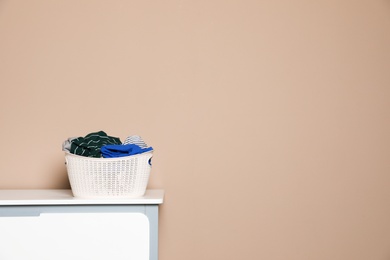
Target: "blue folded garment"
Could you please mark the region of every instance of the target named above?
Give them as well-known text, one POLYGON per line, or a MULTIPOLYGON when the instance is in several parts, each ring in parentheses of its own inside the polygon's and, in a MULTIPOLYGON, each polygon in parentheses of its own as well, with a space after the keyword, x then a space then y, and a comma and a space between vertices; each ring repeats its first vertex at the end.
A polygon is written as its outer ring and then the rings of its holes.
POLYGON ((101 153, 104 158, 108 158, 121 157, 139 154, 150 151, 154 150, 153 149, 152 147, 145 148, 141 148, 140 146, 133 144, 128 144, 124 145, 105 145, 101 147, 101 153))

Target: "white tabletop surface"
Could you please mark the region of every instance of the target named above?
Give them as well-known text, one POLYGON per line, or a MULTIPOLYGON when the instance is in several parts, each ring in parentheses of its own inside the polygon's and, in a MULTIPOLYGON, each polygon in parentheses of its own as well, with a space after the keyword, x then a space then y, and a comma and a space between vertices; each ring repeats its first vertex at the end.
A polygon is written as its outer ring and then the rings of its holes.
POLYGON ((0 206, 3 205, 74 205, 117 204, 163 204, 164 190, 147 190, 143 197, 133 198, 121 198, 99 199, 92 199, 78 198, 74 197, 70 189, 43 189, 39 190, 0 190, 0 206))

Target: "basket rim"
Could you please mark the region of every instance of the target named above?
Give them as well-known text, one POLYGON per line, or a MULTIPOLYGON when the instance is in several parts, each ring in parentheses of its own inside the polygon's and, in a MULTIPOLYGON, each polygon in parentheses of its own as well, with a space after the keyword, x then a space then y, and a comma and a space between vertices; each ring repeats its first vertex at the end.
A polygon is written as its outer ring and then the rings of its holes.
POLYGON ((120 160, 125 160, 130 158, 147 156, 150 155, 152 156, 153 154, 153 150, 150 151, 138 154, 126 156, 118 157, 107 158, 99 157, 101 158, 83 156, 74 154, 69 152, 70 151, 65 151, 65 157, 73 157, 81 159, 86 159, 96 161, 101 161, 120 160))

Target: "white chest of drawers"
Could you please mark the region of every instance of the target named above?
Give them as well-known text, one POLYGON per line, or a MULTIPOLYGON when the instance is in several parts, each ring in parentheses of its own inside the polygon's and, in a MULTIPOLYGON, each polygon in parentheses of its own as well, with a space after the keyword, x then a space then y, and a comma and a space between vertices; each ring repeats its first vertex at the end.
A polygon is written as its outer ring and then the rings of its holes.
POLYGON ((163 203, 164 190, 147 190, 144 197, 129 199, 86 199, 74 198, 70 190, 0 190, 0 260, 83 260, 87 259, 96 260, 158 260, 158 206, 163 203))

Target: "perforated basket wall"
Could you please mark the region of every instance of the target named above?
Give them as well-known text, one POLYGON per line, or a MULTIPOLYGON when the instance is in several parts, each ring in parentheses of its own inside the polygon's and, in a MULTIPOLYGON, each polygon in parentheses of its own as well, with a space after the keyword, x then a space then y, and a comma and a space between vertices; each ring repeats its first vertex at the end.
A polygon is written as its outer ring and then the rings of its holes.
POLYGON ((66 153, 65 156, 67 171, 73 194, 75 197, 90 198, 111 198, 115 197, 122 198, 142 197, 145 193, 149 178, 151 169, 150 161, 152 156, 152 152, 148 152, 140 154, 125 157, 111 158, 92 158, 66 153))

